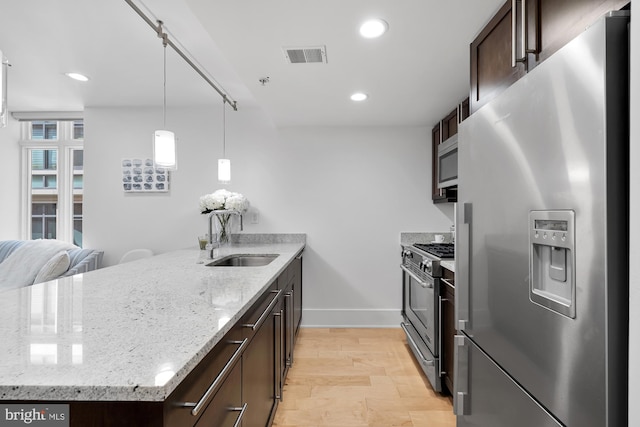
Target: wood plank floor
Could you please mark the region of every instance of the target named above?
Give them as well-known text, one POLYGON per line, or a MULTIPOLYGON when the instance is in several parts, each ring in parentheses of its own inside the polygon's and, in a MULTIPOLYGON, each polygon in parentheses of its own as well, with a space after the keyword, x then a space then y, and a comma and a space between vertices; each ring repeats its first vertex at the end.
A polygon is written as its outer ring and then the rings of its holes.
POLYGON ((434 392, 410 352, 401 329, 362 329, 358 328, 338 329, 302 328, 299 334, 295 350, 294 364, 289 371, 284 392, 284 401, 279 404, 274 421, 274 427, 364 426, 455 427, 455 421, 450 397, 444 397, 434 392))

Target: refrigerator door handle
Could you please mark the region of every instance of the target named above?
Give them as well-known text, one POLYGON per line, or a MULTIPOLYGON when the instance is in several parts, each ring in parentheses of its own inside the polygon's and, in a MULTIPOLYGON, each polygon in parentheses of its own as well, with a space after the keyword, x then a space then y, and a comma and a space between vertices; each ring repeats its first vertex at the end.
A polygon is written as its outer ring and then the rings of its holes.
POLYGON ((455 315, 457 330, 463 332, 470 326, 469 317, 470 270, 471 264, 471 238, 472 216, 472 203, 463 203, 462 218, 457 218, 456 231, 457 229, 457 245, 460 250, 456 252, 456 281, 455 304, 455 315))
POLYGON ((469 401, 468 370, 468 357, 469 349, 465 342, 466 336, 464 335, 456 335, 454 338, 454 361, 455 369, 453 399, 453 411, 456 416, 470 415, 469 401))
POLYGON ((512 27, 512 68, 515 68, 518 63, 525 63, 527 59, 527 27, 526 4, 526 0, 512 0, 512 11, 511 9, 512 27), (520 41, 522 57, 518 57, 517 46, 517 3, 521 2, 521 32, 520 41))

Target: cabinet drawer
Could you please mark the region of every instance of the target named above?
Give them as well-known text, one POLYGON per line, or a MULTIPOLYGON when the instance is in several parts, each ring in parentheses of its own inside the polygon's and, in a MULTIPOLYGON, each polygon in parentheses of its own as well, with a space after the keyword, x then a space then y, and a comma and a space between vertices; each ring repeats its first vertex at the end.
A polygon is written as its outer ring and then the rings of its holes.
POLYGON ((251 340, 257 331, 264 322, 270 320, 273 307, 278 303, 281 293, 277 288, 277 284, 275 281, 269 288, 247 312, 242 318, 242 337, 251 340))
POLYGON ((237 362, 224 383, 208 405, 195 426, 198 427, 233 427, 240 417, 244 416, 244 406, 242 402, 242 374, 241 363, 237 362))
POLYGON ((235 364, 241 357, 242 352, 246 346, 242 340, 242 332, 240 326, 234 326, 223 338, 187 376, 165 402, 165 427, 184 427, 193 426, 202 414, 204 409, 212 399, 212 393, 206 394, 215 385, 215 391, 219 391, 221 385, 230 375, 231 370, 235 364), (192 412, 196 403, 201 403, 195 416, 192 412))
POLYGON ((277 280, 278 284, 278 289, 282 289, 283 290, 287 288, 290 284, 293 279, 295 273, 293 263, 290 263, 280 275, 277 280))

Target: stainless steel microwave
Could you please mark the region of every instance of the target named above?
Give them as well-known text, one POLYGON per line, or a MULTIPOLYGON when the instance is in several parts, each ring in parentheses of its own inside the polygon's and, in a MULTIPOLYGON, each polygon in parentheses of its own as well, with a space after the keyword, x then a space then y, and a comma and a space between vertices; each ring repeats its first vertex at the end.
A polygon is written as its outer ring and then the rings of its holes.
POLYGON ((437 173, 438 179, 438 188, 445 188, 455 186, 457 186, 458 178, 458 136, 456 134, 445 141, 438 146, 438 160, 437 165, 438 169, 437 173))

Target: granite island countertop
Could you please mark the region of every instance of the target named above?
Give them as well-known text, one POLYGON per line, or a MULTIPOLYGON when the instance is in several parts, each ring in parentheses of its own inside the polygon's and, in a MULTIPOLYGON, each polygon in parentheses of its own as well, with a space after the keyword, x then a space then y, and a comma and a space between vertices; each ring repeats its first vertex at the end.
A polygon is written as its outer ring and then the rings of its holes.
MULTIPOLYGON (((305 248, 304 235, 291 235, 300 237, 297 242, 235 244, 220 250, 219 256, 234 253, 279 254, 269 265, 258 267, 210 267, 196 263, 200 252, 198 248, 174 251, 137 261, 0 293, 0 400, 139 401, 163 401, 231 328, 287 266, 305 248)), ((275 238, 274 242, 288 240, 275 238)))

